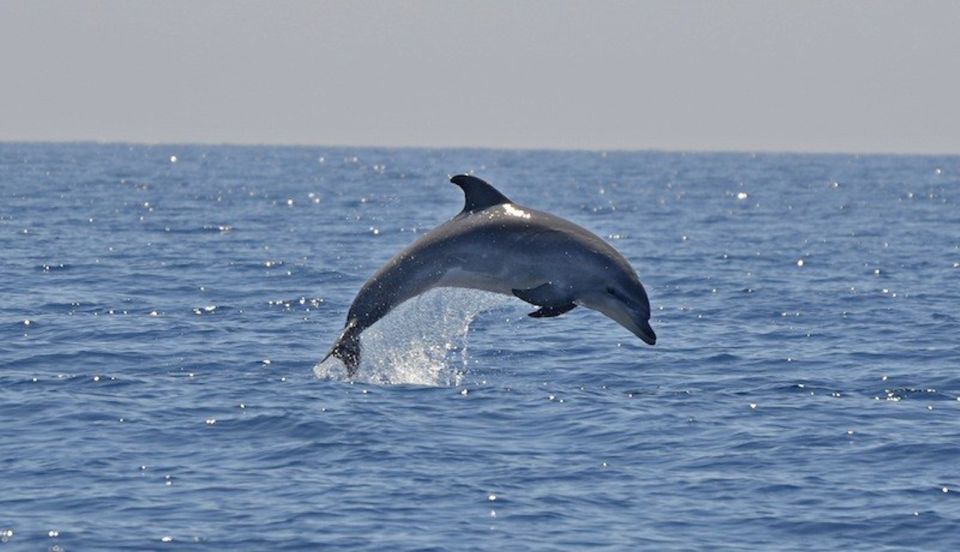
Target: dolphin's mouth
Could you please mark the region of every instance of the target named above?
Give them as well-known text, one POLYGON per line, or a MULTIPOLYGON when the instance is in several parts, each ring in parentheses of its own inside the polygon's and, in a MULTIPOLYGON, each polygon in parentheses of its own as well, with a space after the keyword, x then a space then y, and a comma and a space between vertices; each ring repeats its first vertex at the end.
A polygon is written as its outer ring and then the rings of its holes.
POLYGON ((600 300, 594 303, 585 302, 583 306, 597 310, 616 322, 649 345, 654 345, 657 340, 656 334, 649 323, 649 309, 640 310, 632 307, 630 303, 613 294, 601 296, 600 300))
POLYGON ((655 345, 657 337, 654 331, 648 322, 642 322, 637 329, 636 335, 642 340, 649 345, 655 345))

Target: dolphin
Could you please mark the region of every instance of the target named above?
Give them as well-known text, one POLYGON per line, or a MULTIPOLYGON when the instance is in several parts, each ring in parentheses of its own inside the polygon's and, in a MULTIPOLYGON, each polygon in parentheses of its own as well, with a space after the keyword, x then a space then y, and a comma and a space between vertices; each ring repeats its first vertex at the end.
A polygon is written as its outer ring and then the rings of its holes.
POLYGON ((465 206, 459 214, 421 237, 387 261, 362 287, 350 307, 344 328, 324 361, 332 355, 343 362, 350 378, 358 372, 361 356, 359 335, 400 304, 435 287, 453 287, 477 289, 516 297, 539 308, 528 315, 535 318, 556 317, 580 306, 598 311, 612 319, 650 345, 655 345, 656 336, 649 323, 650 307, 647 294, 635 271, 621 254, 595 234, 563 218, 516 204, 488 183, 472 175, 460 174, 449 179, 465 194, 465 206))

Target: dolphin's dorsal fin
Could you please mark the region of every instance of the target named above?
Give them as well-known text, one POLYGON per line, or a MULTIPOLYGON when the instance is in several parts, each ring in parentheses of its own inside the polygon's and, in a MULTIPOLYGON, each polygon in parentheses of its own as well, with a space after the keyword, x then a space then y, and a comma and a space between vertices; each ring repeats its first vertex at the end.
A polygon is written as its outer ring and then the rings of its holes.
POLYGON ((505 196, 491 185, 479 178, 469 175, 462 174, 451 177, 450 181, 460 187, 464 191, 465 197, 465 205, 463 211, 468 212, 481 210, 493 206, 512 202, 505 196))

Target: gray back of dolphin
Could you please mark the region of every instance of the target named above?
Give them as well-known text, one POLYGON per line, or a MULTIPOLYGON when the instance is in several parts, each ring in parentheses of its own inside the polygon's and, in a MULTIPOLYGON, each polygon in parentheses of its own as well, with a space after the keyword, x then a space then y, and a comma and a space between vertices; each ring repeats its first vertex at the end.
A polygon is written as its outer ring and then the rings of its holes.
POLYGON ((651 345, 655 343, 656 336, 649 324, 650 310, 648 297, 637 275, 623 256, 598 236, 571 222, 556 216, 517 205, 485 181, 471 175, 457 175, 450 181, 461 187, 465 196, 465 206, 458 215, 424 235, 394 256, 364 284, 351 305, 344 328, 329 354, 343 361, 350 377, 354 376, 360 365, 360 335, 398 305, 435 287, 457 287, 477 289, 514 296, 540 308, 529 315, 537 318, 558 316, 580 305, 602 312, 651 345))

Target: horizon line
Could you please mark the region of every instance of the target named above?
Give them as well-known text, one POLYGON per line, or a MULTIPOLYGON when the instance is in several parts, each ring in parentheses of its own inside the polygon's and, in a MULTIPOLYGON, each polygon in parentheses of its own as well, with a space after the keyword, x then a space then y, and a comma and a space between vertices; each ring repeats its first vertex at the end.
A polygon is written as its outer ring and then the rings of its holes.
POLYGON ((710 154, 751 155, 843 156, 852 157, 866 156, 901 157, 959 157, 960 152, 912 152, 873 150, 811 150, 724 148, 695 148, 685 149, 665 147, 639 147, 635 148, 615 147, 611 148, 593 147, 581 148, 554 146, 519 147, 509 146, 504 147, 473 145, 417 145, 409 144, 397 145, 346 143, 342 144, 299 142, 266 142, 200 140, 196 141, 163 141, 74 139, 56 140, 15 140, 0 138, 0 145, 20 144, 25 145, 81 145, 162 147, 167 146, 187 146, 192 147, 203 146, 249 148, 264 147, 313 148, 343 149, 347 148, 397 150, 468 150, 491 151, 596 153, 600 154, 615 153, 656 153, 685 155, 710 154))

